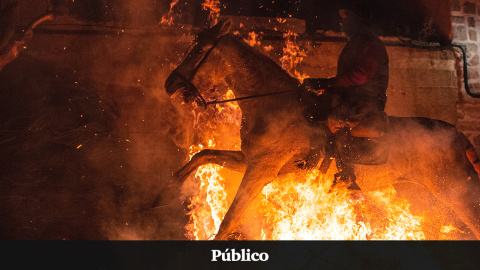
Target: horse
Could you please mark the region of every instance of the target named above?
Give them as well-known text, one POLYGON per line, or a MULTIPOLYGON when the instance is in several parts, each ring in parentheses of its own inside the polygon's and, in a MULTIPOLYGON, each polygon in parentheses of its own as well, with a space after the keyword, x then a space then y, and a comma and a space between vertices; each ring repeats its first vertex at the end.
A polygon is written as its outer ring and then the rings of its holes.
MULTIPOLYGON (((239 188, 215 236, 215 240, 228 240, 230 235, 239 224, 249 205, 268 183, 274 180, 281 173, 289 170, 298 158, 306 156, 314 140, 326 143, 328 129, 323 125, 313 125, 304 117, 305 103, 302 99, 300 82, 291 76, 270 58, 251 47, 237 37, 228 33, 232 24, 228 21, 220 21, 218 24, 198 34, 191 50, 166 80, 165 88, 168 95, 185 103, 196 103, 205 107, 208 103, 202 94, 208 93, 216 84, 227 83, 237 97, 242 114, 240 151, 205 149, 198 153, 182 168, 175 175, 177 183, 181 183, 200 166, 211 163, 220 165, 233 170, 244 172, 239 188)), ((355 164, 358 185, 363 190, 373 190, 389 181, 393 183, 410 182, 424 187, 439 201, 455 212, 460 219, 471 229, 477 239, 480 239, 480 216, 478 210, 480 206, 480 182, 466 153, 467 138, 452 125, 438 120, 422 118, 389 116, 388 128, 384 136, 388 138, 386 146, 389 150, 388 160, 382 165, 367 165, 355 164)), ((317 106, 321 109, 330 107, 326 102, 317 106)))

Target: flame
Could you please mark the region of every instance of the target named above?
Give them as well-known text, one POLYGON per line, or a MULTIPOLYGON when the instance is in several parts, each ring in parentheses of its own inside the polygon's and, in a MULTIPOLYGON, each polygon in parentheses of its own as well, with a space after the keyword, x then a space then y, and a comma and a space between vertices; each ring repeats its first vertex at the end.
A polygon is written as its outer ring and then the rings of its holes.
POLYGON ((305 177, 292 174, 271 183, 263 189, 262 213, 271 225, 269 239, 278 240, 373 240, 377 239, 392 240, 418 240, 426 239, 420 227, 422 217, 411 215, 407 201, 396 199, 394 190, 378 191, 368 195, 368 199, 358 199, 355 194, 350 192, 345 188, 338 188, 333 192, 329 192, 333 177, 332 172, 322 176, 317 170, 312 170, 305 177), (381 207, 381 212, 371 210, 381 207))
POLYGON ((163 16, 162 16, 160 24, 170 26, 173 24, 174 20, 174 13, 173 9, 176 4, 177 4, 179 0, 172 0, 172 1, 170 4, 170 9, 168 13, 163 16))
MULTIPOLYGON (((237 239, 270 240, 418 240, 426 239, 422 228, 425 218, 411 213, 409 202, 396 196, 395 188, 390 187, 379 190, 360 193, 352 193, 343 186, 330 191, 336 171, 332 164, 327 174, 322 175, 316 170, 306 171, 279 177, 266 186, 249 208, 234 236, 237 239)), ((199 168, 191 181, 199 184, 198 193, 190 198, 187 214, 191 218, 185 227, 187 239, 198 240, 208 240, 214 237, 232 201, 241 178, 241 174, 233 175, 227 170, 217 165, 209 164, 199 168)), ((236 101, 210 107, 205 111, 195 111, 195 128, 199 143, 190 148, 190 157, 205 148, 240 150, 240 139, 241 111, 236 101)), ((307 76, 296 71, 297 67, 306 55, 299 47, 295 40, 295 34, 287 32, 282 63, 282 67, 301 79, 307 76)), ((439 239, 452 239, 452 235, 462 232, 452 226, 443 226, 439 239)), ((234 98, 233 90, 228 89, 223 98, 227 99, 234 98)), ((256 36, 251 34, 249 39, 258 46, 256 36)))
POLYGON ((324 180, 327 178, 319 175, 318 171, 313 171, 303 177, 298 177, 294 175, 290 175, 281 180, 272 182, 264 188, 262 193, 264 197, 262 201, 263 208, 262 210, 268 221, 271 225, 269 238, 273 240, 302 240, 321 239, 325 240, 332 239, 352 240, 354 239, 365 240, 370 231, 369 227, 361 221, 356 221, 355 205, 349 201, 348 197, 346 192, 336 194, 334 193, 328 194, 329 186, 324 180))
POLYGON ((296 41, 297 34, 289 31, 283 35, 285 42, 285 46, 283 49, 283 55, 280 59, 282 64, 282 68, 289 72, 293 76, 300 80, 300 82, 303 82, 303 79, 308 78, 308 75, 301 73, 296 70, 297 66, 301 63, 306 56, 306 52, 300 48, 296 41))
POLYGON ((440 231, 439 240, 445 240, 454 239, 458 239, 458 236, 462 234, 468 234, 452 225, 443 225, 445 226, 441 226, 440 231))
POLYGON ((243 40, 247 43, 247 44, 253 47, 254 45, 260 46, 261 42, 258 40, 257 40, 259 37, 259 35, 253 31, 248 33, 248 38, 243 40))
POLYGON ((204 10, 208 10, 210 11, 209 18, 213 24, 215 24, 219 21, 218 20, 220 13, 220 0, 206 0, 204 1, 206 2, 202 3, 202 7, 204 10))
MULTIPOLYGON (((259 203, 253 203, 243 222, 248 225, 237 238, 243 238, 263 240, 372 240, 376 239, 393 240, 415 240, 426 239, 421 228, 422 217, 410 214, 408 201, 397 198, 393 188, 365 193, 366 199, 355 199, 347 189, 341 187, 329 193, 335 171, 331 169, 326 175, 321 175, 316 169, 299 175, 291 174, 281 177, 264 187, 259 203)), ((185 228, 187 238, 194 240, 211 240, 217 232, 222 221, 235 194, 235 189, 226 185, 233 179, 227 179, 225 171, 221 166, 211 164, 199 167, 194 177, 200 183, 199 193, 191 198, 187 213, 191 218, 185 228)), ((219 104, 206 113, 196 113, 197 121, 196 128, 203 136, 205 143, 190 147, 190 158, 203 149, 240 149, 240 137, 238 133, 241 121, 241 112, 237 102, 219 104)), ((234 98, 233 90, 228 89, 224 98, 234 98)))

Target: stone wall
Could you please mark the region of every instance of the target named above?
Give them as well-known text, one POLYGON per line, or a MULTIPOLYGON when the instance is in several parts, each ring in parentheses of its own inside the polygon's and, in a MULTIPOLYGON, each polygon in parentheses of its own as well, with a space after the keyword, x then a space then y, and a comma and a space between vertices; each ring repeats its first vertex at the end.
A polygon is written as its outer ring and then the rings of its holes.
MULTIPOLYGON (((465 45, 467 49, 468 77, 468 83, 469 87, 473 93, 480 93, 480 59, 479 52, 480 38, 478 28, 480 21, 480 1, 476 0, 452 0, 452 7, 453 43, 465 45)), ((463 68, 457 67, 458 82, 457 117, 457 128, 464 132, 477 149, 477 153, 480 149, 480 99, 473 98, 466 93, 463 81, 463 68)), ((459 60, 458 66, 464 65, 461 60, 459 60)), ((460 57, 459 52, 456 57, 460 57)))

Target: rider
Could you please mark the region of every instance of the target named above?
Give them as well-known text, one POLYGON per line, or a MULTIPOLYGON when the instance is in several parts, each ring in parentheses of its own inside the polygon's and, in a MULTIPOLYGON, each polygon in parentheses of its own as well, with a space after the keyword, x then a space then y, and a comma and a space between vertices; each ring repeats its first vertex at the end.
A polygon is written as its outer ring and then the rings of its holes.
MULTIPOLYGON (((383 136, 388 119, 384 111, 386 102, 386 90, 388 85, 389 71, 389 60, 385 46, 377 36, 370 31, 365 14, 359 10, 350 8, 351 9, 340 9, 339 14, 341 18, 341 28, 348 40, 339 57, 337 65, 337 75, 332 78, 308 78, 304 80, 302 86, 306 89, 319 95, 330 96, 332 110, 328 116, 327 125, 330 131, 334 134, 341 130, 354 137, 366 139, 379 138, 383 136)), ((309 154, 303 166, 308 168, 317 164, 309 164, 318 151, 314 149, 309 154)), ((351 170, 353 175, 353 166, 346 164, 351 170)), ((338 134, 331 137, 334 141, 338 134)))
POLYGON ((386 117, 384 110, 386 102, 386 90, 388 85, 389 71, 389 61, 386 49, 381 40, 370 31, 366 20, 360 11, 352 9, 340 9, 339 14, 341 18, 341 29, 349 39, 339 57, 337 67, 337 75, 332 78, 308 78, 304 80, 302 85, 308 89, 319 94, 326 90, 332 94, 332 105, 333 109, 328 118, 327 124, 331 132, 335 133, 348 125, 352 136, 359 137, 381 137, 384 132, 386 117))

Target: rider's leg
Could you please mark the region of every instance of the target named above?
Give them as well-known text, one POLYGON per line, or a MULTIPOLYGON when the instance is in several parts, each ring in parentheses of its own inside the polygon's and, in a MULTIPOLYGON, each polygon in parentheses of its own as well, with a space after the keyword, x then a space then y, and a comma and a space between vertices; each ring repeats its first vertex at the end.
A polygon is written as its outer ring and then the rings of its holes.
POLYGON ((371 115, 360 121, 352 121, 348 122, 350 129, 350 135, 354 137, 361 137, 378 138, 383 136, 385 132, 386 127, 388 120, 387 114, 381 111, 380 111, 369 114, 371 115))

